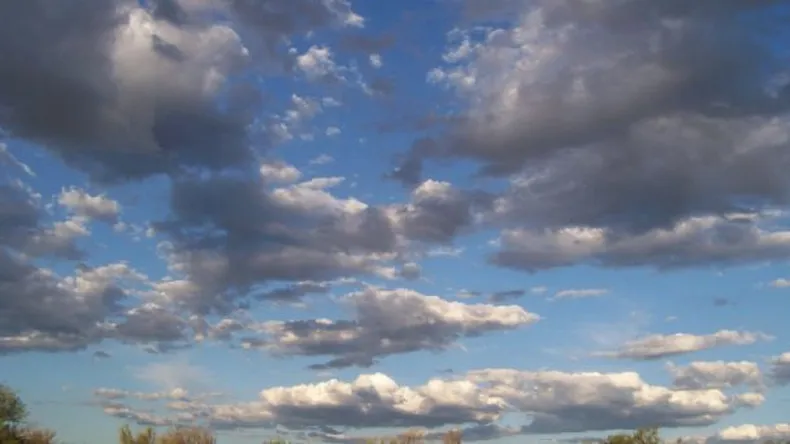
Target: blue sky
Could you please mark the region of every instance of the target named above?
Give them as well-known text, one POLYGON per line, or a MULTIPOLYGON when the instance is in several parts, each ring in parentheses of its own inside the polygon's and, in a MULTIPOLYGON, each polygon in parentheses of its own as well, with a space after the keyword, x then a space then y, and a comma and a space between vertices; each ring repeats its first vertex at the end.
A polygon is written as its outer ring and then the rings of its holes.
POLYGON ((467 439, 500 443, 589 438, 642 426, 660 425, 665 435, 715 443, 790 438, 787 409, 790 398, 790 329, 786 322, 790 293, 790 179, 790 66, 783 46, 785 6, 728 1, 685 4, 639 0, 612 2, 428 0, 421 1, 273 0, 257 3, 205 0, 109 1, 99 8, 87 0, 59 6, 44 1, 0 6, 0 123, 0 381, 16 389, 30 406, 32 422, 54 429, 66 443, 107 443, 121 426, 200 424, 216 430, 222 442, 256 442, 279 433, 298 441, 352 442, 356 437, 394 434, 411 427, 434 433, 461 427, 467 439))

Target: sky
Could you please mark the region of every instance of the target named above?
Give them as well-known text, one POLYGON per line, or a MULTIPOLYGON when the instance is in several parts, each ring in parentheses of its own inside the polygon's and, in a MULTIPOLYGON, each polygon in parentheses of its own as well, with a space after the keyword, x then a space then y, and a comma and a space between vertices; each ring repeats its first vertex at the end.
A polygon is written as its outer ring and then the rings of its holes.
POLYGON ((790 3, 783 1, 698 0, 258 0, 30 0, 0 4, 0 382, 14 388, 30 406, 31 423, 56 430, 64 443, 103 443, 114 440, 119 427, 201 425, 215 430, 221 442, 255 443, 278 434, 298 442, 346 442, 419 428, 432 437, 461 428, 466 442, 514 443, 595 439, 638 427, 659 426, 666 437, 711 444, 790 439, 790 211, 790 54, 787 49, 790 3))

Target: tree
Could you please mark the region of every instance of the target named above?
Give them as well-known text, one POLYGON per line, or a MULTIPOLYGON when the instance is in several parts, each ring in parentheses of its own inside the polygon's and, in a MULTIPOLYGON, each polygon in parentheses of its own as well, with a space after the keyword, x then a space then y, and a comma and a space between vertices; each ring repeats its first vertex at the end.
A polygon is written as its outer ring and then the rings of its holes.
POLYGON ((120 444, 154 444, 156 439, 156 435, 153 429, 149 427, 135 436, 127 424, 119 430, 119 440, 120 444))
POLYGON ((631 434, 619 434, 610 436, 603 442, 606 444, 661 444, 662 442, 657 428, 641 428, 631 434))
POLYGON ((22 422, 26 419, 28 414, 27 407, 15 391, 6 385, 0 384, 0 427, 16 425, 22 422))

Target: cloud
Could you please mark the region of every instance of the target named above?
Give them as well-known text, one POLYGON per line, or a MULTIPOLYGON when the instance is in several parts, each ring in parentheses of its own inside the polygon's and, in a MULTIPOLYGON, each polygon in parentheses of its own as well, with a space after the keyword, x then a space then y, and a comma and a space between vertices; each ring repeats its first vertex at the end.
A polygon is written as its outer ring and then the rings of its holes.
POLYGON ((381 55, 377 54, 371 54, 369 57, 369 62, 372 67, 377 69, 382 67, 383 63, 381 55))
POLYGON ((405 279, 410 280, 415 280, 420 278, 422 274, 422 270, 418 263, 413 262, 409 262, 404 264, 398 272, 399 276, 405 279))
POLYGON ((679 389, 699 390, 704 389, 722 389, 742 385, 747 385, 758 388, 762 387, 763 381, 762 373, 756 363, 747 361, 733 362, 716 361, 710 362, 696 361, 684 366, 668 365, 668 370, 673 379, 673 386, 679 389))
POLYGON ((752 443, 772 441, 780 441, 790 439, 790 424, 780 424, 770 425, 761 425, 747 424, 728 427, 722 430, 707 441, 713 444, 718 443, 752 443))
POLYGON ((372 287, 346 295, 343 300, 355 311, 354 320, 336 320, 322 319, 291 321, 273 321, 265 323, 258 328, 265 334, 262 340, 241 340, 249 348, 262 348, 278 356, 331 356, 331 361, 311 366, 315 368, 339 368, 353 366, 370 367, 380 358, 392 355, 424 350, 437 352, 457 345, 460 339, 519 328, 538 321, 539 317, 517 306, 498 306, 482 304, 469 304, 448 301, 435 296, 428 296, 409 289, 388 290, 372 287))
POLYGON ((602 296, 608 294, 610 290, 604 289, 569 289, 556 292, 554 296, 550 300, 572 299, 576 299, 596 297, 602 296))
POLYGON ((91 195, 84 190, 74 187, 67 189, 63 189, 58 197, 58 203, 77 216, 100 220, 110 223, 114 223, 117 221, 121 208, 120 204, 116 201, 111 199, 105 195, 91 195))
POLYGON ((169 403, 171 417, 197 418, 216 429, 285 427, 293 431, 321 430, 342 437, 339 428, 419 427, 431 429, 448 426, 466 426, 465 437, 474 440, 528 434, 598 431, 635 428, 641 426, 680 427, 710 425, 741 407, 735 399, 717 390, 680 390, 648 384, 637 373, 570 373, 555 371, 527 371, 512 369, 483 369, 447 378, 434 378, 421 385, 404 386, 383 373, 363 374, 348 382, 335 379, 315 383, 263 389, 255 402, 213 403, 191 400, 169 403), (497 422, 509 413, 529 416, 534 419, 529 424, 504 426, 497 422))
MULTIPOLYGON (((34 259, 84 259, 77 242, 90 234, 91 219, 116 222, 121 206, 105 195, 92 195, 80 188, 63 189, 57 201, 71 213, 68 219, 49 223, 38 196, 17 180, 0 183, 0 271, 5 283, 0 290, 0 352, 76 350, 109 339, 148 346, 148 350, 160 352, 189 345, 194 339, 191 325, 173 309, 185 305, 196 311, 233 307, 231 289, 248 289, 251 284, 286 275, 285 281, 322 280, 356 272, 376 273, 391 251, 385 217, 374 209, 355 216, 341 214, 328 223, 322 213, 295 225, 292 234, 280 232, 287 218, 268 217, 268 210, 280 211, 284 203, 269 195, 252 203, 260 219, 273 222, 257 238, 242 241, 252 228, 236 220, 224 246, 212 238, 218 231, 205 230, 202 242, 193 242, 207 224, 226 227, 237 217, 246 217, 243 212, 224 214, 235 202, 218 194, 204 205, 193 199, 205 191, 198 177, 211 184, 231 168, 235 170, 243 197, 256 195, 251 187, 266 187, 260 173, 248 167, 274 142, 274 136, 257 117, 262 107, 260 84, 251 85, 239 75, 254 72, 257 79, 292 68, 294 60, 282 43, 287 36, 325 27, 362 27, 364 21, 345 0, 248 2, 202 1, 198 2, 110 0, 98 6, 83 0, 64 5, 37 0, 18 5, 0 4, 0 59, 5 60, 0 75, 0 127, 4 136, 38 145, 87 175, 92 183, 120 183, 165 174, 174 182, 171 213, 182 220, 150 227, 165 239, 159 248, 178 280, 120 282, 139 277, 127 264, 113 264, 92 268, 78 265, 70 277, 33 264, 34 259), (244 254, 240 251, 274 242, 280 255, 244 254), (249 266, 233 276, 226 266, 250 259, 249 266), (271 269, 266 260, 282 265, 269 276, 255 275, 254 270, 271 269), (303 234, 313 238, 313 247, 300 247, 297 241, 303 234), (140 293, 154 296, 151 304, 133 298, 140 293), (354 237, 375 246, 354 248, 354 237), (360 239, 375 230, 386 235, 360 239), (186 302, 190 293, 197 293, 191 305, 186 302), (335 248, 339 242, 349 244, 345 250, 335 248), (223 16, 221 23, 205 19, 223 16)), ((320 111, 320 102, 294 95, 283 122, 305 121, 320 111)), ((2 145, 2 161, 23 168, 2 145)), ((299 180, 287 167, 279 176, 299 180)), ((68 274, 68 263, 57 268, 68 274)))
POLYGON ((471 228, 474 222, 476 211, 485 206, 487 201, 487 195, 461 191, 455 188, 448 182, 431 180, 426 180, 417 186, 411 193, 411 202, 407 204, 397 205, 390 208, 389 215, 398 229, 409 239, 426 242, 448 243, 461 233, 471 228))
POLYGON ((341 68, 335 63, 333 51, 326 46, 312 45, 307 51, 296 57, 296 65, 305 75, 309 80, 314 81, 336 82, 345 80, 341 73, 341 68))
POLYGON ((771 282, 769 285, 775 288, 785 288, 790 287, 790 280, 782 278, 780 278, 771 282))
POLYGON ((659 359, 671 356, 686 354, 717 347, 732 345, 749 345, 758 341, 771 340, 770 336, 757 332, 721 330, 707 335, 698 335, 682 333, 667 335, 657 334, 627 342, 614 352, 608 352, 598 353, 598 355, 612 358, 642 360, 650 360, 659 359))
POLYGON ((510 177, 510 187, 497 199, 490 220, 503 229, 502 250, 492 258, 495 264, 528 271, 581 264, 609 266, 687 267, 705 265, 727 265, 787 258, 790 253, 787 231, 755 221, 734 221, 721 215, 767 210, 788 203, 790 183, 784 173, 790 161, 784 154, 790 144, 788 96, 787 61, 771 42, 786 38, 773 2, 746 3, 730 1, 708 4, 631 0, 620 2, 589 2, 579 8, 571 2, 546 0, 533 2, 506 2, 506 13, 498 12, 496 24, 475 22, 450 32, 443 64, 429 74, 429 80, 451 91, 466 106, 461 112, 446 117, 430 137, 417 139, 395 176, 415 184, 426 159, 464 159, 478 164, 484 174, 510 177), (710 26, 727 30, 715 40, 705 37, 710 26))
POLYGON ((26 164, 18 160, 8 149, 7 144, 0 142, 0 164, 5 165, 10 165, 15 167, 21 170, 29 176, 34 177, 36 176, 35 172, 26 164))
POLYGON ((331 282, 318 282, 304 281, 286 287, 278 288, 261 293, 258 297, 263 300, 281 302, 298 302, 308 294, 325 294, 329 292, 331 288, 331 282))
POLYGON ((583 227, 564 228, 539 232, 521 229, 505 230, 500 237, 501 250, 492 256, 491 262, 501 266, 532 272, 557 267, 585 264, 609 267, 654 267, 665 270, 696 266, 717 265, 723 266, 782 259, 790 252, 790 232, 780 231, 768 231, 761 227, 762 218, 757 215, 737 215, 693 217, 678 223, 670 228, 657 228, 638 235, 622 235, 607 229, 583 227))
POLYGON ((504 302, 508 300, 520 298, 526 294, 526 291, 522 289, 514 289, 512 290, 505 290, 494 292, 489 296, 489 300, 493 303, 500 303, 504 302))
POLYGON ((790 384, 790 351, 774 358, 772 362, 770 374, 773 381, 781 385, 786 385, 790 384))
POLYGON ((295 166, 280 162, 274 162, 272 163, 266 163, 261 165, 260 170, 260 174, 265 182, 276 183, 290 183, 298 181, 301 178, 302 174, 295 166))
POLYGON ((355 198, 341 199, 332 195, 328 189, 342 182, 342 178, 318 178, 268 190, 260 181, 225 177, 179 182, 174 185, 171 204, 174 211, 170 219, 153 224, 157 231, 173 239, 162 247, 173 273, 188 291, 173 291, 172 284, 161 293, 164 299, 198 312, 232 309, 236 300, 245 297, 252 286, 286 282, 314 281, 318 282, 356 275, 384 273, 387 263, 395 258, 398 237, 383 209, 369 206, 355 198))
POLYGON ((310 165, 323 165, 331 163, 335 160, 332 156, 326 154, 322 154, 310 160, 310 165))

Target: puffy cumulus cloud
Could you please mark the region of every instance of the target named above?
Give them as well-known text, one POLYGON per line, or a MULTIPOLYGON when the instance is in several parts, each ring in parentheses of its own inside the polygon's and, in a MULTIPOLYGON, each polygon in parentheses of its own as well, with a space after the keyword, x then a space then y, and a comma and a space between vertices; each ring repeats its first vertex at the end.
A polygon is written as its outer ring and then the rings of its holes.
POLYGON ((0 354, 34 350, 55 351, 76 350, 98 341, 107 333, 106 319, 123 311, 121 304, 128 294, 121 286, 121 281, 143 277, 123 262, 94 268, 80 265, 72 276, 61 276, 49 269, 36 265, 35 259, 65 258, 76 259, 83 255, 74 242, 89 233, 84 220, 79 217, 47 225, 40 197, 20 181, 4 180, 0 184, 0 275, 2 279, 0 286, 0 354))
MULTIPOLYGON (((83 218, 77 217, 48 224, 44 221, 46 215, 41 203, 41 196, 19 181, 3 180, 0 184, 0 230, 0 245, 6 247, 0 255, 14 253, 15 259, 9 258, 5 263, 9 267, 12 262, 19 261, 25 262, 23 257, 56 257, 70 259, 80 258, 83 254, 76 244, 78 239, 90 233, 83 218)), ((10 268, 6 272, 11 273, 10 268)))
POLYGON ((264 181, 274 183, 291 183, 301 179, 302 173, 297 168, 292 165, 287 164, 283 162, 274 162, 261 165, 260 169, 260 173, 264 181))
POLYGON ((12 136, 35 142, 59 154, 70 164, 85 170, 95 179, 114 181, 160 173, 171 173, 194 167, 216 169, 249 164, 253 157, 248 145, 263 134, 249 133, 259 101, 257 89, 243 82, 227 82, 245 69, 265 69, 269 64, 279 66, 279 73, 293 63, 283 38, 328 26, 361 26, 364 20, 354 12, 346 0, 314 1, 310 0, 249 2, 218 0, 156 0, 145 7, 133 0, 110 0, 97 7, 90 1, 80 0, 68 6, 37 0, 20 4, 4 4, 1 10, 0 56, 5 61, 0 76, 0 103, 4 110, 0 126, 12 136), (248 46, 239 36, 253 35, 248 46), (220 22, 208 21, 207 17, 224 18, 220 22), (39 91, 32 95, 20 91, 39 91))
POLYGON ((111 199, 105 195, 92 195, 82 189, 76 187, 72 187, 67 189, 63 189, 58 197, 58 203, 76 215, 82 217, 101 220, 112 223, 117 221, 121 208, 120 204, 116 201, 111 199))
POLYGON ((510 187, 497 200, 491 218, 505 227, 502 252, 494 257, 498 264, 529 270, 585 263, 614 266, 688 266, 711 263, 728 264, 788 257, 788 232, 720 216, 789 204, 790 182, 783 172, 788 168, 788 105, 787 59, 771 42, 786 36, 774 2, 652 2, 647 0, 571 2, 547 0, 506 2, 506 13, 451 33, 443 65, 429 73, 429 80, 455 91, 467 107, 457 116, 452 116, 431 141, 417 140, 397 176, 415 178, 425 158, 464 158, 478 162, 486 173, 512 175, 510 187), (711 39, 709 29, 727 30, 711 39))
POLYGON ((555 371, 526 372, 509 369, 495 369, 471 372, 469 378, 477 383, 489 385, 491 394, 501 397, 517 411, 531 412, 534 420, 522 430, 526 433, 553 433, 638 428, 642 423, 662 427, 673 427, 712 424, 719 418, 730 413, 736 405, 734 399, 717 390, 678 390, 647 384, 637 373, 567 373, 555 371))
POLYGON ((735 345, 747 345, 763 340, 771 340, 772 337, 760 332, 721 330, 714 333, 703 335, 688 334, 684 333, 651 335, 625 343, 617 351, 596 353, 597 355, 615 358, 641 360, 650 360, 691 353, 716 347, 735 345))
POLYGON ((726 443, 754 443, 772 441, 781 441, 790 439, 790 424, 759 425, 749 424, 727 427, 708 439, 707 442, 711 444, 726 443))
POLYGON ((399 276, 405 279, 410 280, 415 280, 420 278, 422 274, 422 269, 419 264, 413 262, 409 262, 404 264, 398 272, 399 276))
POLYGON ((51 351, 67 351, 81 349, 91 344, 123 333, 115 331, 114 325, 107 322, 110 318, 123 316, 125 310, 121 304, 129 297, 129 292, 122 287, 124 281, 144 278, 125 263, 119 263, 94 268, 80 267, 73 276, 61 277, 49 270, 22 263, 7 255, 0 257, 0 265, 8 277, 0 290, 0 321, 0 354, 32 350, 51 351))
POLYGON ((247 348, 260 347, 278 355, 331 356, 332 360, 311 367, 316 368, 333 368, 353 366, 369 367, 375 363, 377 358, 422 350, 439 351, 455 345, 460 338, 478 336, 482 334, 519 328, 537 321, 540 317, 517 306, 498 306, 482 304, 469 304, 445 300, 436 296, 427 296, 412 290, 402 289, 387 290, 371 287, 344 297, 344 302, 352 307, 356 315, 354 320, 335 320, 323 319, 266 323, 260 327, 267 336, 263 341, 246 341, 247 348))
POLYGON ((628 429, 644 426, 677 427, 710 425, 741 407, 737 401, 718 390, 678 390, 646 383, 637 373, 569 373, 554 371, 524 371, 512 369, 484 369, 449 378, 434 378, 421 385, 404 386, 383 373, 363 374, 352 381, 331 380, 287 387, 273 387, 262 390, 257 400, 251 402, 219 403, 192 400, 171 402, 167 405, 171 421, 178 417, 193 418, 217 429, 285 427, 290 430, 330 435, 340 441, 354 439, 339 428, 359 429, 393 427, 445 428, 449 426, 464 426, 464 439, 483 440, 515 435, 628 429), (498 422, 505 414, 524 417, 522 425, 504 426, 498 422))
POLYGON ((716 361, 710 362, 696 361, 684 366, 668 365, 668 370, 673 379, 673 385, 678 388, 694 390, 728 388, 742 385, 746 385, 757 388, 761 388, 763 384, 763 374, 756 363, 747 361, 733 362, 716 361))
POLYGON ((370 206, 354 198, 340 198, 330 193, 330 188, 339 184, 344 179, 335 177, 316 178, 281 187, 267 188, 261 181, 223 177, 176 182, 173 188, 171 205, 173 212, 171 219, 154 224, 157 231, 171 237, 162 250, 176 279, 163 283, 159 290, 161 297, 171 303, 178 303, 198 312, 232 309, 236 300, 247 295, 253 286, 279 283, 318 282, 363 274, 390 275, 388 263, 397 259, 398 240, 391 223, 383 209, 370 206))
MULTIPOLYGON (((339 189, 346 179, 338 176, 317 177, 288 184, 266 182, 264 178, 240 178, 228 176, 184 179, 174 182, 171 199, 172 213, 168 219, 152 224, 155 229, 170 239, 162 245, 162 253, 168 262, 174 280, 161 283, 159 295, 170 303, 175 302, 201 313, 217 310, 229 310, 254 287, 279 284, 292 285, 301 282, 319 282, 368 275, 392 279, 399 277, 414 278, 419 275, 419 265, 413 262, 423 249, 450 242, 454 236, 472 225, 477 204, 482 198, 453 188, 449 183, 429 181, 416 188, 407 202, 373 206, 351 196, 341 198, 339 189)), ((269 177, 278 173, 266 170, 269 177)))
MULTIPOLYGON (((4 181, 0 186, 0 270, 4 278, 0 299, 2 351, 77 349, 107 338, 150 345, 150 350, 161 351, 191 343, 193 324, 173 311, 182 301, 196 312, 233 306, 227 292, 281 277, 285 281, 323 280, 356 273, 383 273, 380 262, 392 259, 386 218, 379 210, 343 209, 329 217, 286 205, 287 190, 267 193, 264 184, 299 180, 294 170, 269 168, 259 172, 249 168, 274 139, 260 115, 261 107, 259 80, 291 69, 296 60, 288 51, 287 37, 326 27, 361 27, 364 22, 345 0, 314 0, 245 2, 220 0, 110 0, 98 5, 82 0, 66 5, 37 0, 16 5, 0 4, 0 109, 0 132, 12 141, 23 140, 43 147, 98 182, 116 183, 165 173, 173 181, 171 220, 157 232, 166 238, 161 249, 176 278, 126 288, 117 281, 128 278, 113 265, 91 269, 79 266, 73 275, 65 278, 31 264, 32 258, 83 258, 76 241, 90 234, 89 220, 116 220, 121 207, 107 197, 75 188, 64 189, 57 201, 72 214, 67 220, 46 225, 39 198, 20 182, 4 181), (257 85, 248 85, 241 76, 254 70, 257 85), (219 173, 235 167, 236 183, 219 173), (147 302, 132 298, 132 293, 153 296, 147 302), (248 217, 245 198, 257 220, 241 220, 248 217), (206 189, 217 183, 213 201, 206 189), (237 191, 240 196, 228 198, 221 193, 237 191)), ((317 101, 294 95, 282 121, 295 125, 321 112, 317 101)), ((21 167, 8 153, 3 144, 2 163, 21 167)))
POLYGON ((790 287, 790 279, 780 278, 779 278, 770 282, 769 286, 776 288, 786 288, 790 287))
POLYGON ((489 196, 483 193, 470 192, 457 189, 447 182, 431 180, 426 180, 412 190, 410 203, 391 206, 388 212, 389 216, 399 231, 408 239, 425 242, 449 243, 458 235, 470 229, 475 222, 477 212, 489 203, 489 196))
POLYGON ((68 163, 85 170, 99 180, 115 180, 177 170, 185 166, 220 168, 251 159, 246 146, 245 126, 249 122, 238 112, 222 112, 214 103, 226 78, 244 62, 246 53, 237 33, 227 26, 205 24, 188 28, 161 19, 131 0, 105 1, 99 8, 87 1, 64 5, 40 1, 27 2, 23 5, 4 5, 0 14, 3 18, 0 53, 6 62, 0 76, 0 102, 6 110, 0 124, 11 135, 38 143, 62 156, 68 163), (40 91, 36 95, 20 94, 20 89, 40 91), (40 23, 38 30, 30 23, 40 23))
POLYGON ((50 269, 39 266, 34 259, 79 258, 82 252, 75 245, 76 239, 89 233, 85 217, 102 217, 99 209, 113 207, 101 199, 66 199, 65 205, 81 215, 49 226, 45 225, 39 197, 18 183, 0 184, 0 273, 2 280, 0 287, 0 354, 30 351, 74 351, 109 339, 138 344, 146 344, 159 348, 189 342, 187 325, 167 308, 151 304, 138 305, 137 292, 151 286, 149 279, 126 263, 121 262, 92 267, 78 263, 72 273, 61 275, 50 269))
POLYGON ((781 385, 786 385, 790 384, 790 352, 784 353, 772 359, 770 375, 774 382, 781 385))

